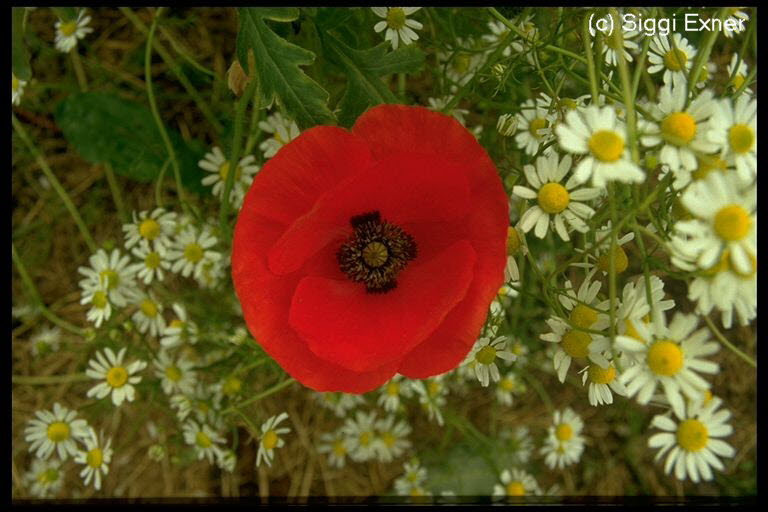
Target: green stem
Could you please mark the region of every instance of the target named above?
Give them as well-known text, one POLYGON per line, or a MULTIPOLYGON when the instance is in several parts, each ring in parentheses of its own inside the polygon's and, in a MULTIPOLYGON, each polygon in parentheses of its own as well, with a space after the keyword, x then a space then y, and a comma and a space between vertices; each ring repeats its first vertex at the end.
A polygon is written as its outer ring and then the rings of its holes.
MULTIPOLYGON (((623 39, 621 31, 617 29, 613 32, 612 36, 619 50, 616 51, 620 77, 624 96, 624 102, 626 110, 626 121, 628 141, 633 162, 637 164, 639 161, 639 155, 637 143, 636 126, 635 100, 633 95, 628 66, 624 53, 623 39)), ((620 20, 618 12, 614 7, 609 10, 612 17, 616 20, 620 20)))
POLYGON ((729 341, 725 337, 717 328, 714 323, 709 317, 708 315, 703 315, 704 319, 711 331, 719 341, 754 368, 757 368, 756 361, 736 347, 729 341))
POLYGON ((756 74, 756 67, 753 68, 745 79, 740 87, 734 92, 733 97, 734 101, 752 82, 756 74))
MULTIPOLYGON (((616 279, 616 262, 617 232, 613 231, 610 236, 609 273, 608 272, 609 282, 609 336, 612 348, 615 344, 616 328, 615 322, 617 295, 616 290, 617 286, 616 279)), ((616 183, 610 182, 608 189, 609 208, 612 226, 616 225, 616 202, 615 198, 616 192, 616 183)))
POLYGON ((289 377, 264 391, 226 409, 221 412, 225 415, 237 411, 241 408, 251 404, 271 395, 281 390, 295 381, 289 377))
MULTIPOLYGON (((707 31, 704 37, 703 42, 699 44, 699 49, 695 58, 692 64, 692 70, 689 75, 687 97, 685 107, 689 105, 700 75, 709 58, 713 46, 720 32, 715 30, 707 31)), ((722 8, 715 17, 722 21, 728 13, 728 8, 722 8)))
POLYGON ((84 336, 84 329, 78 327, 60 318, 48 309, 43 302, 32 280, 27 271, 22 259, 18 253, 14 244, 12 242, 12 259, 22 280, 26 286, 30 298, 35 304, 43 316, 53 323, 74 334, 80 336, 84 336))
POLYGON ((162 26, 161 25, 158 29, 162 35, 166 38, 176 52, 194 68, 203 73, 215 78, 216 76, 215 72, 205 67, 196 61, 183 46, 173 35, 169 30, 162 26))
POLYGON ((157 207, 163 208, 162 195, 161 190, 164 177, 166 171, 171 162, 170 158, 165 160, 165 161, 158 175, 157 180, 155 186, 155 199, 157 207))
POLYGON ((582 28, 582 39, 583 41, 590 86, 590 90, 592 98, 592 105, 599 105, 599 91, 592 50, 591 45, 591 38, 589 28, 589 16, 584 15, 584 18, 582 28))
POLYGON ((121 193, 116 178, 114 171, 109 163, 105 163, 105 172, 117 211, 123 223, 127 223, 130 222, 130 217, 125 209, 121 193))
POLYGON ((84 382, 92 379, 83 373, 76 373, 76 374, 41 376, 34 376, 12 375, 12 383, 22 385, 55 385, 79 382, 84 382))
POLYGON ((74 204, 64 188, 56 177, 43 156, 38 150, 30 138, 24 127, 18 120, 14 114, 12 114, 12 124, 17 133, 32 154, 51 185, 64 203, 67 209, 75 222, 91 252, 95 253, 98 248, 74 204))
POLYGON ((88 87, 86 75, 83 66, 77 46, 70 51, 72 58, 73 65, 78 82, 80 88, 82 92, 88 92, 88 87))

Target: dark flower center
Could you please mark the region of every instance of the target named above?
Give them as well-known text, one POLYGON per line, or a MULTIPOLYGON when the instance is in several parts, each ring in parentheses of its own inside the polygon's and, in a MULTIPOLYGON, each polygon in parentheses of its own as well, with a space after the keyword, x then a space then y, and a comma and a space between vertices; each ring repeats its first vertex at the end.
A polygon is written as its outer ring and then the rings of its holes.
POLYGON ((337 260, 342 271, 354 282, 365 283, 367 293, 386 293, 396 287, 396 275, 406 267, 407 263, 416 257, 417 247, 413 237, 405 232, 401 228, 382 219, 378 210, 351 217, 350 221, 355 233, 342 245, 337 254, 337 260))

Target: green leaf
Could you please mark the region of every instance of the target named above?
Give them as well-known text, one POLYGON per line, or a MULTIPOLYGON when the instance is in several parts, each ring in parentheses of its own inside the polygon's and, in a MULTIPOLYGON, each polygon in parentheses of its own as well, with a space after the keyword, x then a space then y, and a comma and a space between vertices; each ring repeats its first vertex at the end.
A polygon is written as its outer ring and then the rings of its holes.
POLYGON ((424 62, 424 53, 414 46, 409 46, 387 53, 388 42, 366 50, 356 50, 348 46, 331 33, 326 33, 323 38, 324 46, 329 50, 328 54, 331 59, 344 69, 348 78, 346 90, 339 102, 339 123, 344 126, 350 126, 359 115, 369 107, 383 103, 397 103, 397 99, 387 86, 379 77, 383 75, 418 71, 424 62))
POLYGON ((24 40, 24 22, 25 8, 21 7, 14 7, 12 10, 12 72, 19 80, 29 80, 31 76, 30 60, 29 53, 24 40))
MULTIPOLYGON (((159 131, 150 110, 142 105, 108 93, 90 92, 73 94, 64 99, 56 108, 55 119, 67 140, 83 158, 93 163, 109 163, 118 174, 140 182, 151 182, 157 178, 168 156, 159 131)), ((166 127, 180 165, 182 181, 186 187, 199 193, 207 190, 200 182, 205 174, 196 163, 204 156, 205 146, 198 141, 185 141, 178 132, 166 127)), ((170 165, 166 170, 165 179, 172 179, 173 173, 170 165)))
POLYGON ((259 81, 259 91, 262 105, 270 105, 275 98, 285 109, 288 116, 295 120, 300 127, 305 128, 320 124, 332 124, 335 120, 327 105, 328 93, 301 70, 299 66, 310 65, 314 60, 315 54, 289 42, 275 34, 265 23, 264 18, 280 17, 280 21, 285 21, 293 15, 299 16, 297 11, 257 8, 238 8, 240 23, 236 44, 238 60, 247 74, 251 74, 247 58, 249 50, 253 51, 255 62, 255 75, 259 81))

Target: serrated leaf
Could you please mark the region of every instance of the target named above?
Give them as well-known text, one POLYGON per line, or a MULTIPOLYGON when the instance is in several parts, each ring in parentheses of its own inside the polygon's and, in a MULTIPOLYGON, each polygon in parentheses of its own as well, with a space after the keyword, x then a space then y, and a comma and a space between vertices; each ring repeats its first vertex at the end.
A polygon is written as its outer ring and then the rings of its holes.
POLYGON ((259 81, 259 92, 262 105, 269 105, 276 98, 285 109, 288 116, 295 120, 300 127, 305 128, 320 124, 332 124, 335 120, 327 105, 328 93, 301 70, 300 66, 310 65, 314 60, 314 53, 293 44, 275 34, 264 22, 265 17, 275 15, 275 9, 249 8, 238 8, 240 24, 236 42, 238 59, 245 72, 251 76, 247 57, 249 49, 253 51, 256 71, 255 75, 259 81))
POLYGON ((331 59, 344 69, 348 78, 346 90, 339 102, 339 121, 342 126, 350 126, 359 115, 369 107, 383 103, 396 103, 397 99, 387 86, 379 77, 386 74, 410 72, 417 71, 423 63, 424 53, 416 47, 410 46, 387 53, 387 42, 366 50, 356 50, 348 46, 333 34, 327 33, 322 39, 331 59))
MULTIPOLYGON (((93 163, 109 163, 118 174, 140 182, 150 182, 157 178, 168 156, 161 136, 150 110, 142 105, 108 93, 90 92, 73 94, 64 99, 56 108, 54 116, 66 139, 83 158, 93 163)), ((207 190, 200 182, 204 174, 197 164, 205 152, 205 146, 198 141, 186 142, 178 132, 166 127, 180 165, 182 181, 187 188, 199 192, 207 190)), ((166 172, 166 177, 171 177, 173 171, 170 167, 166 172)))
POLYGON ((12 72, 19 80, 29 80, 31 76, 30 59, 28 50, 24 38, 24 29, 23 25, 25 10, 23 7, 14 7, 12 10, 12 72))

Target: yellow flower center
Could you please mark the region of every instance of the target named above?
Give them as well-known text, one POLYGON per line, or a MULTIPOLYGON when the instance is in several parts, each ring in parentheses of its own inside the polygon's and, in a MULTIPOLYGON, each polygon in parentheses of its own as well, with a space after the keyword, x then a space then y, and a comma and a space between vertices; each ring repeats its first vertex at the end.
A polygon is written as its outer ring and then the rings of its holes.
POLYGON ((68 424, 64 422, 59 422, 50 423, 47 429, 47 435, 49 440, 55 443, 64 441, 68 439, 70 435, 70 428, 68 424))
POLYGON ((112 290, 118 287, 120 282, 120 278, 118 273, 111 269, 107 269, 100 272, 100 278, 101 282, 106 281, 107 285, 107 290, 112 290))
POLYGON ((697 155, 698 168, 690 174, 694 180, 702 180, 711 172, 715 170, 722 172, 727 172, 727 162, 715 155, 697 155))
POLYGON ((463 74, 467 72, 470 66, 471 58, 469 54, 461 53, 456 55, 451 63, 452 69, 458 74, 463 74))
POLYGON ((389 396, 397 396, 399 395, 400 387, 399 383, 393 381, 389 381, 386 387, 386 394, 389 396))
POLYGON ((185 324, 184 322, 179 319, 175 319, 170 322, 170 327, 175 328, 183 329, 185 324))
MULTIPOLYGON (((617 245, 615 249, 615 270, 617 274, 625 271, 628 266, 628 258, 625 252, 621 246, 617 245)), ((608 250, 599 257, 597 261, 597 266, 599 270, 608 273, 610 265, 610 250, 608 250)))
POLYGON ((440 391, 441 390, 441 386, 440 382, 436 380, 433 380, 428 383, 427 388, 429 396, 433 397, 437 395, 440 391))
POLYGON ((114 388, 119 388, 123 386, 127 382, 128 378, 128 374, 127 370, 123 367, 112 367, 107 373, 106 380, 109 385, 114 388))
POLYGON ((564 334, 561 341, 562 348, 568 355, 574 358, 583 358, 587 356, 589 351, 588 349, 591 342, 591 337, 587 332, 576 331, 572 330, 564 334))
POLYGON ((144 299, 140 305, 140 309, 144 315, 148 317, 153 318, 158 314, 158 308, 155 302, 150 299, 144 299))
POLYGON ((519 250, 521 246, 521 241, 518 233, 516 229, 510 226, 507 232, 507 255, 515 255, 519 250))
POLYGON ((506 377, 500 381, 500 385, 503 390, 506 391, 510 392, 514 390, 514 380, 510 378, 506 377))
POLYGON ((609 130, 599 130, 592 134, 588 142, 588 146, 592 154, 599 160, 605 162, 613 162, 618 160, 622 155, 624 151, 624 140, 620 135, 613 131, 609 130))
POLYGON ((149 252, 145 258, 145 263, 146 267, 153 270, 159 268, 161 261, 160 255, 156 252, 152 251, 154 252, 149 252))
POLYGON ((370 444, 372 436, 372 433, 368 431, 364 431, 366 432, 362 432, 359 436, 359 444, 362 446, 366 446, 370 444))
POLYGON ((368 243, 362 252, 363 259, 368 266, 376 268, 385 264, 389 257, 387 248, 383 243, 376 241, 368 243))
POLYGON ((102 291, 98 291, 93 294, 92 303, 96 308, 101 309, 105 308, 107 305, 107 299, 106 294, 102 291))
POLYGON ((737 153, 745 153, 752 149, 755 141, 755 137, 751 127, 745 124, 734 124, 729 130, 728 139, 732 150, 737 153))
POLYGON ((526 495, 524 485, 518 481, 514 481, 507 484, 506 488, 506 492, 508 496, 522 496, 526 495))
POLYGON ((204 448, 208 448, 212 445, 212 441, 208 435, 201 431, 196 433, 196 443, 199 447, 204 448))
POLYGON ((149 218, 142 221, 139 227, 139 232, 142 237, 148 240, 154 240, 158 235, 159 237, 161 231, 159 223, 153 219, 149 218))
POLYGON ((743 84, 746 79, 746 77, 742 74, 739 73, 734 76, 733 81, 734 88, 738 90, 743 84))
POLYGON ((728 241, 737 241, 742 239, 747 236, 751 224, 751 220, 747 211, 739 205, 730 205, 720 209, 716 214, 714 218, 714 232, 722 239, 728 241))
POLYGON ((264 435, 262 441, 263 446, 267 450, 271 450, 275 448, 277 444, 279 439, 277 433, 273 430, 268 430, 264 435))
POLYGON ((689 452, 698 452, 706 446, 708 439, 708 429, 701 421, 694 419, 687 419, 680 423, 677 432, 677 440, 680 447, 689 452))
POLYGON ((577 304, 571 312, 569 318, 571 323, 579 328, 586 329, 591 327, 597 320, 597 312, 592 308, 582 304, 577 304))
POLYGON ((556 438, 560 441, 563 442, 567 441, 571 439, 573 435, 573 429, 569 424, 565 423, 561 423, 556 427, 555 434, 556 438))
POLYGON ((481 364, 488 365, 492 364, 495 360, 497 351, 493 346, 487 345, 480 349, 477 353, 475 357, 476 361, 481 364))
POLYGON ((577 103, 575 99, 569 98, 563 98, 559 101, 558 105, 560 108, 564 108, 570 110, 575 110, 577 107, 577 103))
POLYGON ((99 448, 95 448, 87 452, 86 461, 88 466, 92 468, 97 469, 101 467, 103 462, 103 451, 99 448))
POLYGON ((385 433, 381 434, 381 438, 387 447, 392 447, 395 443, 397 439, 391 432, 383 432, 385 433))
POLYGON ((184 258, 190 262, 195 263, 199 262, 204 256, 203 249, 198 243, 192 242, 185 247, 184 252, 184 258))
POLYGON ((196 406, 198 410, 199 411, 203 414, 205 415, 206 414, 210 411, 210 407, 209 406, 206 402, 201 400, 202 401, 197 401, 196 406))
POLYGON ((591 364, 588 370, 588 375, 591 382, 598 384, 608 384, 613 381, 616 375, 616 371, 614 367, 610 366, 605 369, 595 364, 591 364))
POLYGON ((59 471, 54 468, 49 468, 37 474, 37 481, 44 485, 51 484, 55 482, 59 479, 59 471))
POLYGON ((229 376, 225 381, 222 387, 222 392, 226 395, 233 395, 240 391, 242 385, 242 381, 238 378, 233 376, 229 376))
POLYGON ((399 30, 405 26, 406 19, 406 15, 402 7, 390 7, 387 12, 386 21, 388 27, 394 30, 399 30))
POLYGON ((171 365, 166 368, 165 373, 166 377, 170 380, 174 382, 178 382, 182 377, 182 373, 180 369, 175 365, 171 365))
POLYGON ((661 340, 655 342, 649 349, 647 355, 647 362, 650 368, 656 375, 667 376, 675 375, 682 367, 683 363, 683 353, 679 345, 672 341, 668 340, 661 340))
POLYGON ((540 129, 546 128, 548 125, 548 120, 541 118, 536 118, 531 120, 529 124, 529 131, 534 137, 539 138, 542 136, 538 133, 540 129))
POLYGON ((688 58, 686 53, 681 49, 677 48, 678 49, 670 49, 665 55, 663 60, 665 65, 669 70, 674 71, 680 71, 684 68, 687 63, 688 58))
POLYGON ((333 448, 333 452, 336 456, 341 457, 345 456, 347 452, 347 450, 343 440, 339 439, 334 442, 333 448))
POLYGON ((540 188, 538 194, 538 202, 541 209, 550 214, 556 214, 562 212, 568 205, 570 200, 568 191, 560 183, 547 183, 540 188))
POLYGON ((60 26, 60 30, 63 35, 67 37, 72 36, 75 32, 77 28, 77 24, 76 20, 72 20, 61 24, 60 26))
POLYGON ((694 139, 697 129, 696 123, 693 117, 689 114, 685 112, 674 112, 666 117, 662 122, 661 126, 662 134, 665 140, 670 143, 677 146, 683 146, 688 144, 694 139))
POLYGON ((20 81, 19 80, 16 76, 12 74, 12 92, 14 92, 18 90, 20 85, 20 81))
MULTIPOLYGON (((225 162, 219 166, 219 174, 222 182, 225 182, 230 168, 230 162, 225 162)), ((234 181, 236 182, 240 180, 242 172, 241 166, 237 166, 236 168, 234 181)))

